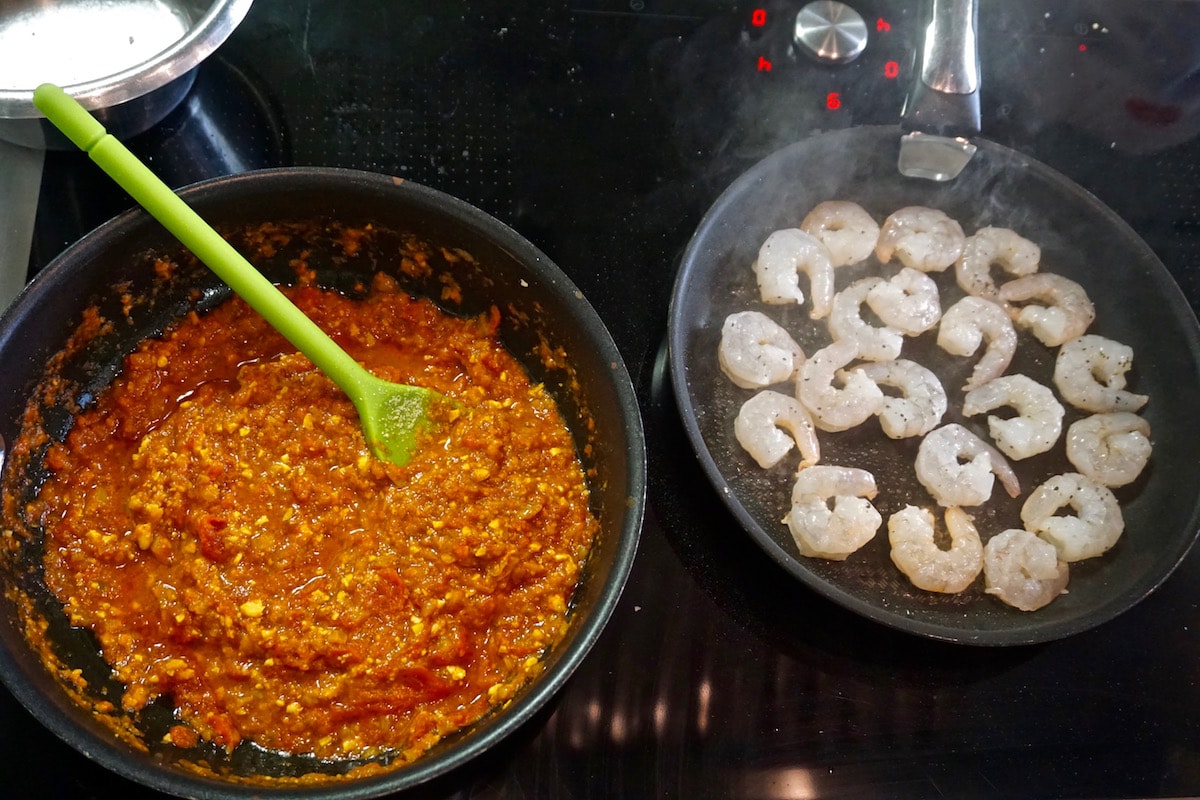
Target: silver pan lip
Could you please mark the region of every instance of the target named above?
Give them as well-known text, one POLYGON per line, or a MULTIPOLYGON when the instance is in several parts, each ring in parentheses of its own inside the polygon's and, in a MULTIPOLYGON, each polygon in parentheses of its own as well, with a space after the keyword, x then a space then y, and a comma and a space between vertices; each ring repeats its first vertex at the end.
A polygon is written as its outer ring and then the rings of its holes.
MULTIPOLYGON (((210 3, 189 3, 184 0, 172 0, 172 6, 195 21, 178 40, 144 61, 114 73, 98 75, 66 85, 64 89, 88 109, 108 108, 140 98, 188 74, 219 47, 242 21, 248 12, 253 0, 216 0, 210 3)), ((32 103, 34 86, 0 87, 0 119, 39 119, 43 116, 32 103)), ((69 13, 69 7, 85 5, 78 2, 63 1, 54 3, 13 3, 14 14, 26 11, 45 16, 45 24, 54 24, 54 16, 69 13)), ((32 49, 28 57, 36 57, 40 51, 32 49)))

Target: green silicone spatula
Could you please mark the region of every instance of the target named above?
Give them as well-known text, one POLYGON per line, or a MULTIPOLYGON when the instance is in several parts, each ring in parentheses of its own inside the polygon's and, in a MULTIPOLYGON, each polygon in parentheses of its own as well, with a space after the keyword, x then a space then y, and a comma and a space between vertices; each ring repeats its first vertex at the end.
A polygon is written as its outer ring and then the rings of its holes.
POLYGON ((34 103, 41 112, 157 220, 342 389, 349 396, 359 413, 366 442, 378 458, 403 466, 414 452, 419 431, 430 423, 428 412, 431 403, 447 399, 433 390, 417 386, 392 383, 373 376, 343 350, 136 157, 107 131, 94 117, 58 86, 46 83, 35 90, 34 103))

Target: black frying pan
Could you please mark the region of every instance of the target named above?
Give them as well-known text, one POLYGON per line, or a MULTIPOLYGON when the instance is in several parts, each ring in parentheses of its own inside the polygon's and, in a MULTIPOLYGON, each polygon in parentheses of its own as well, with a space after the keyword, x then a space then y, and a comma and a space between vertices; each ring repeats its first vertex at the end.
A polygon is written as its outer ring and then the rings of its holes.
MULTIPOLYGON (((801 141, 764 159, 736 180, 708 211, 685 252, 672 299, 669 340, 673 384, 687 432, 707 474, 739 524, 782 567, 825 596, 885 625, 933 638, 987 645, 1030 643, 1058 638, 1098 625, 1134 605, 1163 582, 1192 546, 1200 518, 1200 416, 1200 333, 1189 305, 1161 262, 1133 230, 1094 197, 1050 168, 999 145, 975 139, 978 151, 955 180, 940 182, 901 176, 896 169, 901 131, 898 127, 868 127, 829 133, 801 141), (892 211, 911 204, 939 208, 958 220, 968 234, 985 225, 1011 227, 1042 246, 1042 271, 1056 272, 1082 283, 1097 306, 1097 320, 1090 330, 1133 346, 1135 354, 1132 388, 1152 396, 1143 414, 1153 429, 1154 453, 1149 467, 1137 483, 1116 491, 1125 511, 1126 531, 1116 548, 1100 558, 1072 565, 1070 592, 1034 614, 1017 611, 982 593, 982 578, 963 595, 935 595, 914 589, 890 562, 885 526, 865 548, 843 563, 801 558, 782 519, 787 510, 795 458, 764 472, 734 440, 732 420, 750 391, 737 388, 718 369, 716 354, 722 321, 730 312, 758 308, 783 323, 809 354, 829 341, 824 324, 809 321, 807 306, 766 306, 759 301, 751 265, 763 240, 775 229, 797 226, 809 209, 826 199, 855 200, 881 222, 892 211)), ((873 420, 851 432, 822 436, 823 462, 871 468, 880 482, 876 505, 885 517, 908 502, 933 504, 911 471, 917 440, 890 441, 873 420)), ((962 419, 959 387, 974 361, 941 354, 931 333, 907 341, 903 355, 942 370, 952 409, 944 421, 959 421, 987 438, 983 417, 962 419)), ((1023 333, 1019 355, 1008 372, 1023 372, 1049 386, 1055 352, 1023 333)), ((998 488, 992 503, 974 511, 984 537, 1005 527, 1019 527, 1019 501, 1009 501, 998 488)), ((1026 491, 1049 476, 1070 469, 1060 447, 1054 453, 1015 464, 1026 491)), ((961 296, 951 270, 938 276, 944 309, 961 296)), ((844 267, 837 272, 839 291, 864 271, 844 267)), ((1069 411, 1063 428, 1081 414, 1069 411)))
MULTIPOLYGON (((243 782, 252 778, 287 778, 314 773, 325 777, 281 792, 289 798, 362 798, 379 796, 420 784, 483 752, 530 718, 563 684, 599 636, 620 595, 636 551, 645 492, 644 441, 635 395, 621 358, 599 317, 566 276, 530 243, 488 215, 440 192, 385 176, 347 170, 296 168, 249 173, 205 182, 181 192, 197 211, 240 246, 265 223, 279 225, 293 240, 271 252, 247 246, 242 249, 256 266, 281 283, 296 282, 289 262, 305 250, 320 285, 354 294, 379 270, 392 274, 408 291, 438 300, 448 277, 461 289, 461 298, 440 303, 450 312, 473 316, 500 307, 502 342, 554 397, 582 452, 601 529, 572 604, 572 625, 564 641, 545 658, 545 670, 502 709, 447 739, 410 765, 355 780, 338 777, 355 764, 268 753, 246 742, 229 754, 215 747, 179 748, 161 741, 172 720, 170 703, 153 704, 133 720, 146 747, 130 747, 72 698, 27 645, 11 598, 17 593, 30 597, 48 621, 50 645, 68 667, 83 670, 92 700, 121 695, 89 634, 70 628, 61 608, 42 583, 40 537, 34 528, 7 557, 0 548, 0 678, 34 716, 74 747, 117 773, 165 792, 206 799, 273 796, 272 787, 243 782), (397 261, 405 238, 413 236, 434 248, 428 275, 405 275, 397 261), (339 231, 370 223, 375 231, 354 254, 344 249, 339 231), (227 779, 195 773, 186 762, 199 764, 227 779), (547 349, 564 354, 552 362, 543 357, 547 349)), ((117 373, 127 352, 192 309, 204 310, 231 294, 205 267, 187 259, 180 245, 145 213, 133 210, 94 231, 44 269, 0 320, 0 460, 17 438, 27 400, 52 376, 62 377, 68 389, 42 408, 45 430, 52 439, 65 436, 76 408, 89 405, 117 373), (92 303, 114 324, 53 369, 47 366, 92 303), (160 254, 179 262, 181 268, 164 281, 156 277, 153 260, 160 254), (131 297, 128 321, 121 310, 131 297)), ((0 476, 20 529, 19 505, 35 491, 43 468, 38 450, 29 459, 9 451, 0 476)))

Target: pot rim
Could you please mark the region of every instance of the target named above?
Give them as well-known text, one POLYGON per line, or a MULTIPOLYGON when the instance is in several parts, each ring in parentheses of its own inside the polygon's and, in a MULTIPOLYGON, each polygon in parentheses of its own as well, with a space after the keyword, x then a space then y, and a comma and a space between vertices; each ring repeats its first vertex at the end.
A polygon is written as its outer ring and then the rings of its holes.
MULTIPOLYGON (((199 20, 178 40, 146 61, 116 73, 62 87, 85 107, 92 110, 111 107, 137 99, 185 75, 201 63, 223 43, 244 19, 254 0, 215 0, 199 20)), ((44 116, 33 103, 33 92, 36 87, 0 88, 0 119, 40 119, 44 116)))

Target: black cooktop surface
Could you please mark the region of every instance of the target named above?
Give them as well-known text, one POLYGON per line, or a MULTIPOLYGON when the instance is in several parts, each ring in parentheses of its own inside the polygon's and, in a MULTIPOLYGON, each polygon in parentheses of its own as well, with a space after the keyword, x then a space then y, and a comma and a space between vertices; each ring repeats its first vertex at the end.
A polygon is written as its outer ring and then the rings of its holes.
MULTIPOLYGON (((1162 797, 1200 795, 1200 552, 1194 552, 1158 591, 1114 621, 1061 641, 1027 647, 973 648, 915 637, 858 617, 794 581, 743 533, 704 477, 679 421, 666 368, 667 309, 680 255, 704 211, 736 176, 762 157, 816 131, 898 121, 919 41, 918 4, 907 0, 856 3, 871 32, 866 52, 845 67, 817 63, 796 50, 790 27, 801 2, 725 3, 706 0, 581 0, 575 3, 258 1, 234 36, 202 68, 184 105, 129 145, 174 186, 252 168, 294 164, 352 167, 404 177, 459 196, 501 219, 536 244, 574 280, 607 324, 637 383, 649 444, 649 499, 639 556, 620 605, 598 644, 558 697, 518 733, 480 759, 406 795, 419 798, 1162 797)), ((1026 0, 981 9, 984 134, 1061 170, 1118 212, 1160 256, 1196 310, 1200 295, 1200 5, 1183 2, 1136 3, 1026 0)), ((0 696, 0 797, 143 798, 153 794, 104 771, 45 731, 5 691, 0 696)), ((45 166, 32 271, 130 202, 80 155, 51 152, 45 166)))

